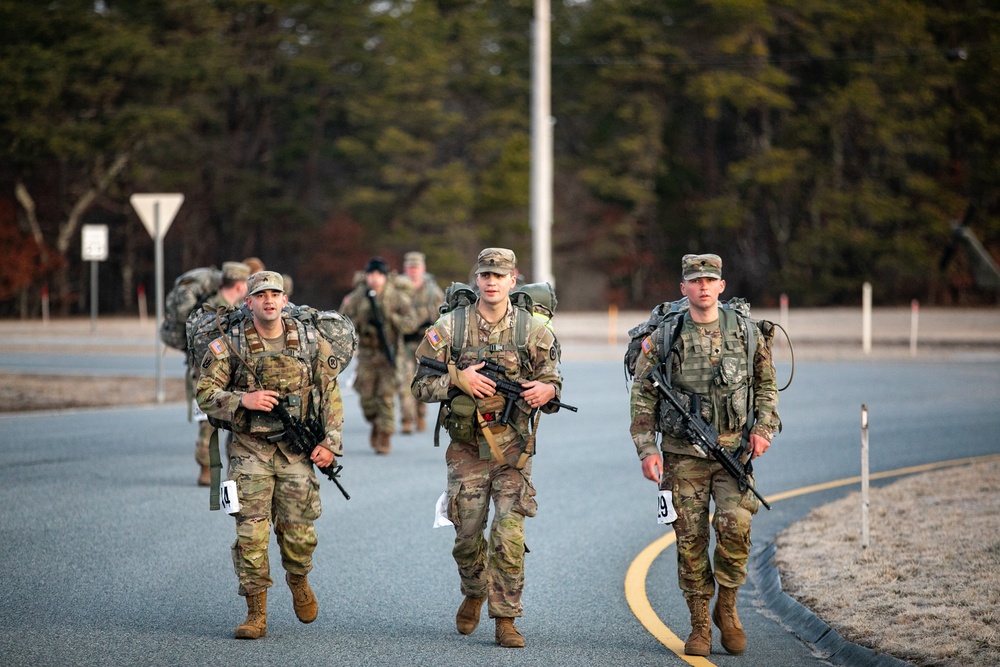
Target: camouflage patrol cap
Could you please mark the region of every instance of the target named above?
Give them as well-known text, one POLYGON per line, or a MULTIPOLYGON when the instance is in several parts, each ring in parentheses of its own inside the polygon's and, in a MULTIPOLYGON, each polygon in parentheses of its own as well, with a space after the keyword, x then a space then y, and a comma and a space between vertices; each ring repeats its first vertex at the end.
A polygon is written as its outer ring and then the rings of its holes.
POLYGON ((250 268, 247 264, 240 262, 224 262, 222 266, 222 271, 224 279, 234 281, 247 280, 251 274, 250 268))
POLYGON ((691 254, 686 254, 682 259, 682 277, 684 281, 705 277, 720 279, 722 278, 722 259, 718 255, 712 254, 703 254, 699 255, 691 254))
POLYGON ((284 292, 283 280, 281 274, 271 271, 261 271, 251 275, 248 281, 248 296, 264 290, 274 290, 284 292))
POLYGON ((426 259, 423 253, 416 251, 413 251, 405 253, 403 261, 404 267, 417 266, 425 266, 426 259))
POLYGON ((492 273, 500 275, 508 275, 512 273, 516 267, 516 256, 512 250, 503 248, 486 248, 480 252, 477 261, 477 266, 476 273, 492 273))

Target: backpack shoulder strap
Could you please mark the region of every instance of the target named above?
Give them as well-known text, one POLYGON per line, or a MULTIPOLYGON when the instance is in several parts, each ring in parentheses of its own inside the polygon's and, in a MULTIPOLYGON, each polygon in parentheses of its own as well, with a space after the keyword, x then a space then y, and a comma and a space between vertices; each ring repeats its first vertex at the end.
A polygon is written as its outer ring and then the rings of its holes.
POLYGON ((659 328, 662 336, 660 343, 659 350, 660 363, 664 368, 664 373, 669 386, 672 382, 672 363, 666 363, 673 347, 680 336, 683 325, 686 315, 686 311, 678 313, 675 317, 664 319, 659 328))
POLYGON ((466 340, 467 334, 466 329, 470 318, 468 316, 471 305, 465 305, 452 309, 452 314, 453 322, 451 342, 450 348, 451 352, 451 360, 456 363, 466 340))

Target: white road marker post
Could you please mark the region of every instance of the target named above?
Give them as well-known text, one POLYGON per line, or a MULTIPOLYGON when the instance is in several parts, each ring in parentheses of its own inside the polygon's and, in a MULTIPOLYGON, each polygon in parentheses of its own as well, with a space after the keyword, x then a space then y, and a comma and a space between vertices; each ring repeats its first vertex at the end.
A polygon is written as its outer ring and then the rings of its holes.
POLYGON ((872 349, 872 285, 868 282, 863 283, 862 298, 862 341, 863 353, 870 356, 872 349))
POLYGON ((869 518, 869 431, 868 410, 866 405, 862 403, 861 436, 861 526, 862 534, 861 543, 862 549, 867 550, 870 543, 869 518))

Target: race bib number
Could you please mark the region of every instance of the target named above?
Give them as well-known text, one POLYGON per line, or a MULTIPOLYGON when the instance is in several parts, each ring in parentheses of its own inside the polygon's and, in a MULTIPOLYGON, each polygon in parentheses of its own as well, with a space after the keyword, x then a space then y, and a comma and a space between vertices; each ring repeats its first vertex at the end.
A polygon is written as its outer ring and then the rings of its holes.
POLYGON ((199 422, 206 421, 208 418, 207 414, 202 411, 199 406, 196 399, 192 399, 192 406, 191 411, 192 417, 192 421, 199 422))
POLYGON ((660 524, 671 524, 675 521, 677 517, 672 501, 672 493, 668 490, 660 490, 658 494, 657 515, 657 522, 660 524))
POLYGON ((455 525, 448 519, 447 515, 448 499, 447 492, 443 492, 438 499, 435 506, 435 513, 433 525, 433 528, 436 528, 455 525))
POLYGON ((220 505, 223 510, 232 515, 240 512, 240 506, 237 489, 236 482, 232 480, 226 480, 221 483, 220 488, 220 505))

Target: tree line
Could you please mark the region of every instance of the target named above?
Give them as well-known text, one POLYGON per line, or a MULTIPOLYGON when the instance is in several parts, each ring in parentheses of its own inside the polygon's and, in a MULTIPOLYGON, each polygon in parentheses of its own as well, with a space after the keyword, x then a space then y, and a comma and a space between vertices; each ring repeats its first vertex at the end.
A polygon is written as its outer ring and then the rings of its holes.
MULTIPOLYGON (((127 201, 136 192, 181 192, 186 199, 164 241, 168 282, 188 268, 252 256, 293 277, 298 301, 332 308, 369 256, 382 255, 398 270, 403 252, 420 248, 440 281, 467 280, 475 255, 486 244, 512 247, 531 280, 529 205, 532 1, 426 0, 0 0, 0 213, 0 315, 36 316, 46 287, 57 313, 86 312, 90 270, 80 258, 80 225, 108 224, 111 255, 101 266, 101 312, 136 312, 136 288, 153 284, 153 243, 127 201)), ((1000 8, 983 0, 552 0, 552 111, 555 130, 553 268, 562 308, 645 307, 676 295, 681 254, 715 251, 724 257, 728 292, 771 306, 784 293, 797 305, 837 305, 858 302, 861 281, 871 281, 878 303, 993 303, 998 290, 976 282, 975 257, 952 247, 954 222, 963 220, 993 258, 1000 256, 1000 87, 1000 8)))

